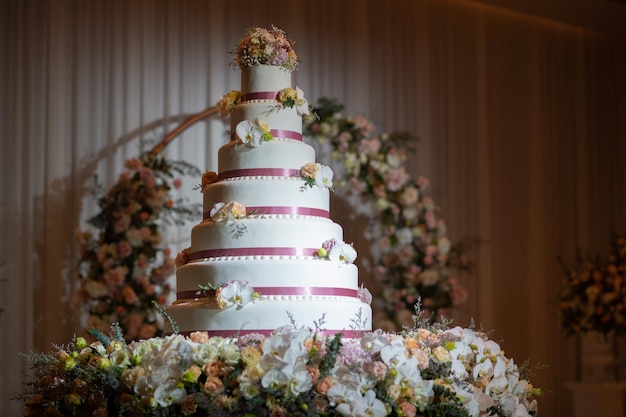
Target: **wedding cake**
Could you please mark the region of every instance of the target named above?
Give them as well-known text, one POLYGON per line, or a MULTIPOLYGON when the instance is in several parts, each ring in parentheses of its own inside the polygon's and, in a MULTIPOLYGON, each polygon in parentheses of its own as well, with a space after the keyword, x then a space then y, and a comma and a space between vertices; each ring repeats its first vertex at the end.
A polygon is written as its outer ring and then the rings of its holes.
POLYGON ((314 148, 302 141, 302 118, 309 116, 309 106, 301 90, 291 86, 291 72, 297 68, 298 61, 291 42, 279 28, 251 28, 236 48, 234 62, 241 70, 241 91, 231 91, 218 100, 217 107, 222 116, 230 116, 231 141, 218 150, 218 172, 207 171, 202 178, 204 217, 191 231, 191 246, 178 254, 176 278, 177 299, 167 310, 175 329, 184 334, 206 330, 210 336, 232 337, 252 333, 268 334, 283 325, 312 328, 326 335, 341 333, 346 337, 358 337, 362 332, 371 330, 371 296, 365 288, 359 287, 355 248, 343 241, 343 228, 330 219, 330 195, 333 174, 329 167, 316 163, 314 148))

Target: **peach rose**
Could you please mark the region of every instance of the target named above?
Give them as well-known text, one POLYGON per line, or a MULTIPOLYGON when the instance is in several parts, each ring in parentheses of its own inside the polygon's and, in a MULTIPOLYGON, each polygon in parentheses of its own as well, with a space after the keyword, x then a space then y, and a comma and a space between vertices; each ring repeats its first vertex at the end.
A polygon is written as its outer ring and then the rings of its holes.
POLYGON ((209 376, 206 381, 203 387, 205 391, 206 392, 210 395, 214 395, 222 393, 224 389, 223 382, 218 378, 213 376, 209 376))
POLYGON ((218 181, 218 174, 215 172, 211 171, 207 171, 202 175, 202 179, 201 188, 203 190, 209 185, 214 183, 218 181))
POLYGON ((400 408, 404 417, 414 417, 416 416, 416 412, 417 410, 415 406, 408 402, 404 402, 400 404, 399 405, 399 409, 400 408))
POLYGON ((190 333, 189 338, 192 341, 196 343, 205 343, 209 341, 209 337, 208 332, 204 331, 198 331, 190 333))
POLYGON ((203 371, 207 376, 212 377, 218 377, 223 375, 226 365, 223 361, 219 360, 214 360, 204 365, 203 371))
POLYGON ((327 394, 329 389, 333 386, 333 382, 331 377, 327 377, 323 379, 318 381, 315 385, 315 390, 318 394, 322 395, 326 395, 327 394))
POLYGON ((315 163, 307 163, 301 167, 300 173, 302 177, 314 179, 319 169, 319 165, 315 163))

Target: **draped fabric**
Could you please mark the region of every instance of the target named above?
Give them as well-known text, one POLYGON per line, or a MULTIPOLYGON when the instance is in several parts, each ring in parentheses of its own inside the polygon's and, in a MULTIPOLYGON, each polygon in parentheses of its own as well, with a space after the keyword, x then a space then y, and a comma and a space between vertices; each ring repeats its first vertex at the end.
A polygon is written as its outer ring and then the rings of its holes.
MULTIPOLYGON (((450 238, 477 237, 482 241, 471 254, 478 267, 464 282, 471 294, 468 304, 455 313, 455 323, 467 326, 471 320, 494 333, 514 360, 547 365, 532 380, 550 393, 540 401, 542 415, 563 416, 572 414, 563 382, 574 378, 574 341, 564 337, 558 325, 556 303, 561 273, 556 257, 573 260, 576 247, 604 251, 611 230, 626 230, 626 117, 626 48, 621 40, 577 28, 459 0, 344 0, 320 0, 315 2, 162 0, 139 1, 7 0, 0 2, 0 291, 0 415, 19 415, 19 404, 7 397, 19 389, 26 366, 19 352, 48 350, 52 343, 67 343, 80 328, 67 303, 77 285, 74 231, 98 210, 93 177, 106 189, 113 184, 126 159, 152 144, 184 118, 212 106, 223 93, 239 87, 239 74, 228 66, 231 50, 247 27, 277 25, 293 39, 302 64, 292 79, 313 103, 320 97, 334 97, 345 105, 345 114, 365 116, 374 122, 379 132, 410 131, 417 137, 409 165, 413 174, 430 178, 430 192, 447 224, 450 238)), ((224 121, 212 117, 193 126, 166 148, 167 157, 186 161, 202 169, 217 169, 217 148, 226 141, 224 121)), ((367 259, 361 224, 353 224, 349 216, 331 210, 331 216, 345 227, 346 236, 367 259)), ((187 246, 190 226, 166 230, 171 247, 187 246)), ((192 188, 198 179, 185 179, 181 194, 199 203, 200 197, 192 188)), ((367 268, 361 267, 361 276, 369 281, 367 268)))

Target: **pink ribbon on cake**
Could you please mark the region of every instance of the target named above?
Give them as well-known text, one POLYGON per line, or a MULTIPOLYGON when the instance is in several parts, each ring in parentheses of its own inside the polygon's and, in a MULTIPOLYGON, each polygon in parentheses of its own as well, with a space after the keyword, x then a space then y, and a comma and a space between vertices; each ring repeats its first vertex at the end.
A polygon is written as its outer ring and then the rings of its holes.
POLYGON ((253 92, 241 96, 240 98, 242 102, 245 101, 253 100, 272 99, 276 99, 278 92, 253 92))
MULTIPOLYGON (((268 329, 248 330, 243 329, 239 330, 198 330, 182 331, 177 333, 188 337, 191 333, 198 332, 206 332, 211 337, 215 337, 234 338, 246 335, 253 335, 257 334, 266 337, 271 336, 275 331, 275 329, 268 329)), ((368 331, 360 330, 321 330, 314 332, 318 335, 324 337, 334 336, 338 334, 342 334, 344 338, 359 339, 368 331)))
POLYGON ((228 248, 212 249, 195 252, 190 255, 190 260, 194 260, 208 258, 230 256, 314 256, 318 250, 317 248, 300 248, 278 247, 254 247, 250 248, 228 248))
MULTIPOLYGON (((321 209, 306 207, 280 206, 260 206, 256 207, 246 207, 246 215, 296 215, 311 216, 329 218, 329 211, 321 209)), ((203 212, 203 219, 205 220, 210 219, 210 212, 203 212)))
MULTIPOLYGON (((291 139, 299 141, 302 141, 302 133, 283 129, 271 129, 270 132, 273 138, 282 138, 291 139)), ((231 135, 231 141, 237 140, 237 135, 233 132, 231 135)))
MULTIPOLYGON (((358 298, 358 291, 354 289, 340 288, 316 287, 254 287, 254 290, 263 296, 287 295, 285 296, 295 295, 330 296, 341 296, 358 298)), ((215 296, 215 290, 190 290, 177 292, 177 299, 208 298, 215 296)))
POLYGON ((249 169, 240 169, 227 171, 223 172, 218 175, 218 179, 221 180, 240 177, 255 176, 268 176, 291 177, 300 177, 300 169, 278 168, 251 168, 249 169))
POLYGON ((278 129, 271 129, 271 133, 274 138, 287 138, 302 141, 302 133, 297 132, 293 131, 278 129))
POLYGON ((260 206, 256 207, 246 207, 246 215, 261 214, 265 214, 270 215, 274 214, 293 215, 303 215, 321 217, 329 218, 329 211, 321 209, 306 207, 280 206, 260 206))

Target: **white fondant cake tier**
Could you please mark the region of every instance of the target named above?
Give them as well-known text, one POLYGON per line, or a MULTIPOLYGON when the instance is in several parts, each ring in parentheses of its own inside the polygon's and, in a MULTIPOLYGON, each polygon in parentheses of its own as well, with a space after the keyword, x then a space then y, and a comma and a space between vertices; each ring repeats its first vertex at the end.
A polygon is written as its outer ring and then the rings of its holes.
POLYGON ((221 222, 205 221, 193 227, 191 235, 191 250, 193 259, 223 256, 268 255, 272 254, 283 255, 303 255, 313 256, 314 251, 320 248, 324 242, 332 238, 342 242, 343 236, 343 229, 337 224, 328 219, 317 217, 293 216, 276 216, 272 215, 255 218, 245 218, 235 221, 221 222))
POLYGON ((248 214, 287 214, 329 217, 329 190, 324 187, 304 187, 302 178, 296 177, 289 178, 281 177, 241 177, 222 181, 210 185, 204 190, 203 205, 206 219, 210 211, 216 203, 235 201, 245 206, 248 214))
POLYGON ((357 298, 345 297, 329 297, 300 296, 296 297, 279 297, 251 302, 238 309, 234 306, 226 309, 208 308, 206 303, 202 299, 171 305, 168 312, 182 333, 187 333, 200 330, 209 332, 209 335, 231 337, 239 334, 254 333, 268 334, 280 327, 285 325, 294 324, 299 327, 317 328, 316 324, 322 323, 318 329, 328 333, 335 333, 342 332, 349 337, 355 332, 371 329, 371 308, 357 298))
POLYGON ((274 100, 259 100, 251 102, 239 103, 231 113, 231 132, 236 132, 236 127, 241 121, 246 120, 253 121, 258 120, 267 123, 274 138, 302 139, 302 121, 295 108, 283 108, 274 100))
POLYGON ((242 69, 241 74, 241 92, 242 96, 252 93, 263 92, 276 92, 287 87, 291 87, 291 72, 279 67, 266 65, 257 65, 255 66, 242 69))
MULTIPOLYGON (((246 280, 253 288, 280 287, 286 287, 300 289, 307 289, 308 293, 322 293, 315 288, 340 289, 348 289, 356 291, 358 287, 358 274, 357 267, 353 264, 342 264, 321 259, 314 259, 303 257, 273 256, 244 256, 242 257, 221 257, 192 262, 179 267, 177 271, 177 292, 182 295, 177 298, 188 298, 188 292, 192 292, 209 285, 220 286, 232 280, 246 280)), ((291 291, 292 295, 299 291, 291 291)))
POLYGON ((249 147, 231 142, 221 147, 218 152, 218 172, 222 177, 241 176, 291 176, 298 175, 302 166, 308 163, 315 162, 315 151, 313 147, 303 142, 294 140, 274 140, 263 143, 260 147, 249 147), (256 170, 252 171, 236 172, 241 170, 256 170))

